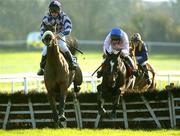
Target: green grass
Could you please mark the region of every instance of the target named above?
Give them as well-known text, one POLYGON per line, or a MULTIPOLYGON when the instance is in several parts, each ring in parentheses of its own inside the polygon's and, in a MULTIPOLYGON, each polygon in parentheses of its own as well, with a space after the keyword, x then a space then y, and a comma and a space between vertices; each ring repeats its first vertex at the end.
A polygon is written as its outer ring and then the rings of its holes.
POLYGON ((3 136, 93 136, 91 135, 96 136, 133 136, 131 135, 136 136, 179 136, 180 134, 180 130, 129 130, 111 129, 100 129, 102 130, 94 129, 81 129, 83 130, 77 129, 40 129, 37 129, 33 130, 9 130, 11 131, 0 130, 0 135, 3 136))
MULTIPOLYGON (((37 71, 39 68, 39 64, 41 56, 41 51, 31 51, 19 50, 21 51, 15 50, 0 50, 0 74, 22 73, 29 72, 37 72, 37 71)), ((164 70, 180 70, 179 60, 179 55, 158 54, 151 54, 150 57, 149 62, 154 66, 157 71, 164 70)), ((77 54, 78 60, 79 65, 80 63, 80 67, 81 67, 83 72, 89 72, 93 73, 94 70, 101 64, 102 60, 102 52, 85 52, 84 55, 77 54)))
POLYGON ((151 56, 150 54, 149 62, 154 66, 157 71, 164 70, 180 70, 180 60, 179 62, 180 56, 177 54, 152 54, 151 56))

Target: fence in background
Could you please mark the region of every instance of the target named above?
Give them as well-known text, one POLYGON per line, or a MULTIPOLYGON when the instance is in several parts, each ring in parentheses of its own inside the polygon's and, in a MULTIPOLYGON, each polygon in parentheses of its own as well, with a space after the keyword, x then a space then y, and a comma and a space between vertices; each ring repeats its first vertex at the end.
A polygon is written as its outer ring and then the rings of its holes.
MULTIPOLYGON (((39 92, 45 90, 45 88, 42 76, 38 76, 34 73, 20 73, 18 74, 1 74, 0 77, 0 91, 11 91, 11 93, 14 93, 15 91, 24 90, 25 94, 27 94, 29 90, 34 90, 39 92)), ((174 83, 176 87, 177 86, 180 86, 180 71, 159 71, 156 77, 157 89, 164 89, 166 85, 170 85, 170 83, 174 83)), ((91 76, 91 73, 83 73, 83 83, 81 86, 81 92, 97 92, 96 87, 101 81, 101 79, 99 79, 95 76, 91 76)), ((74 87, 71 84, 70 89, 74 87)))
MULTIPOLYGON (((168 42, 159 42, 145 41, 147 44, 149 51, 149 52, 153 51, 151 52, 162 52, 167 51, 165 52, 169 51, 168 52, 180 53, 180 43, 168 42)), ((96 50, 102 51, 102 49, 103 41, 97 40, 78 40, 79 44, 79 46, 82 50, 85 49, 83 50, 89 49, 87 50, 91 49, 94 50, 98 51, 96 50), (89 46, 90 45, 92 46, 89 46)), ((0 49, 2 46, 2 48, 6 47, 4 48, 11 47, 19 47, 23 46, 27 48, 28 49, 30 49, 29 45, 28 45, 26 40, 17 40, 11 41, 7 40, 9 41, 0 41, 0 49)), ((37 48, 39 48, 38 46, 37 48)))

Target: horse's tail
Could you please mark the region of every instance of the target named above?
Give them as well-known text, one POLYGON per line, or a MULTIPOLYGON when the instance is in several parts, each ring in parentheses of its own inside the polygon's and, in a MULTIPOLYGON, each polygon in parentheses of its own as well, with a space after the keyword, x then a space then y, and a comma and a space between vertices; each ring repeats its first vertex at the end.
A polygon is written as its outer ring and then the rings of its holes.
POLYGON ((69 46, 68 47, 72 54, 75 55, 76 54, 76 50, 78 47, 78 41, 75 37, 69 36, 67 36, 66 39, 66 41, 69 46))
POLYGON ((148 68, 148 72, 149 70, 152 74, 152 83, 150 87, 148 88, 152 89, 155 89, 156 87, 155 77, 156 75, 155 70, 153 66, 150 64, 148 63, 146 64, 148 68))

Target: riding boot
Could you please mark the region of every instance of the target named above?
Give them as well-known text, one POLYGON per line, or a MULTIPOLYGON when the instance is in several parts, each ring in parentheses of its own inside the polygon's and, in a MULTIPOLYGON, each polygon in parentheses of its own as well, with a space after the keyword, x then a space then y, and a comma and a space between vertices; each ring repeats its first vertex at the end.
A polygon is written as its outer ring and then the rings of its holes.
POLYGON ((136 70, 135 69, 133 65, 133 61, 129 56, 125 56, 124 59, 126 61, 124 61, 128 69, 128 70, 132 71, 129 73, 133 73, 130 75, 133 75, 137 77, 138 75, 138 71, 136 70))
POLYGON ((40 64, 40 68, 38 72, 37 71, 37 75, 42 76, 40 75, 44 75, 44 70, 46 62, 46 56, 42 56, 40 64))
POLYGON ((151 79, 150 81, 148 70, 146 65, 143 66, 144 69, 146 81, 149 86, 151 83, 151 79))
POLYGON ((67 58, 67 59, 69 63, 69 69, 71 70, 75 70, 77 66, 77 64, 76 63, 74 58, 73 60, 73 57, 70 51, 68 51, 64 53, 66 58, 67 58))

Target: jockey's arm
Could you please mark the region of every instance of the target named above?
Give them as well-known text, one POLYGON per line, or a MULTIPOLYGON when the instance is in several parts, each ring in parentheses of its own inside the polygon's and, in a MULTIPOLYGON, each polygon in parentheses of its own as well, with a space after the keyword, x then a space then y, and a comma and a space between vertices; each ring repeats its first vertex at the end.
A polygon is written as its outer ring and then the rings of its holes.
POLYGON ((63 22, 62 20, 64 30, 59 32, 58 35, 61 37, 65 36, 70 35, 70 34, 72 30, 72 23, 69 17, 64 13, 61 14, 65 15, 63 17, 63 22))
POLYGON ((107 50, 109 53, 110 51, 109 52, 110 42, 110 32, 106 37, 104 41, 103 47, 103 51, 105 55, 107 50))
POLYGON ((148 54, 146 46, 142 46, 142 51, 141 55, 136 57, 139 64, 141 64, 146 61, 148 60, 148 54))
POLYGON ((40 33, 41 39, 43 35, 46 30, 44 26, 44 22, 42 22, 40 29, 40 33))

